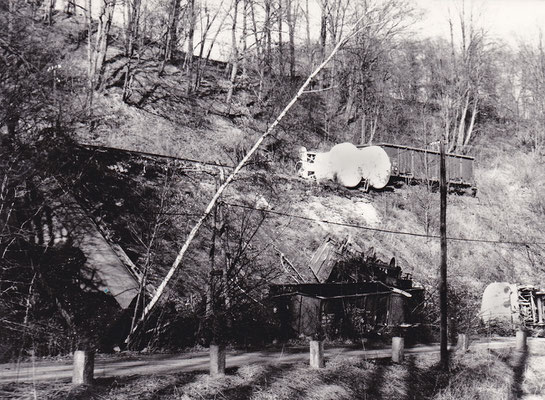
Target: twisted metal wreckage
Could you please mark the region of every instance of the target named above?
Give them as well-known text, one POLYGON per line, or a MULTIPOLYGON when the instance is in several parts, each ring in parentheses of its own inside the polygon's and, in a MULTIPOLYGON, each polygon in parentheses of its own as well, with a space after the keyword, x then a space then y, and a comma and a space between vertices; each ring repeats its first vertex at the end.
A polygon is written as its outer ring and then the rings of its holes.
POLYGON ((281 256, 281 262, 296 284, 274 284, 270 286, 270 295, 283 332, 287 336, 303 335, 308 336, 326 335, 332 337, 343 337, 353 335, 363 335, 386 328, 408 327, 419 320, 417 311, 423 300, 424 289, 413 285, 411 274, 403 274, 394 257, 388 264, 377 258, 374 248, 369 249, 366 254, 348 239, 339 242, 328 236, 314 254, 309 264, 308 273, 299 270, 281 256), (303 283, 304 275, 308 276, 303 283), (288 270, 288 265, 294 273, 288 270))

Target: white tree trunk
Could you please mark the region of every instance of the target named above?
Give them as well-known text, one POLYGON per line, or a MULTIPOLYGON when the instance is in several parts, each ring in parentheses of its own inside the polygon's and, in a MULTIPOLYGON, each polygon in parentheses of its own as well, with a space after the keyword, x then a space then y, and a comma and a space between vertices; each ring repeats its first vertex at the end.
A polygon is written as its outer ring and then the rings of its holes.
POLYGON ((464 105, 462 111, 460 115, 458 129, 457 137, 456 146, 460 151, 463 147, 466 130, 466 119, 469 106, 469 102, 470 94, 469 90, 467 90, 464 97, 464 105))
POLYGON ((338 51, 351 37, 359 32, 358 26, 361 22, 363 18, 359 18, 344 39, 339 41, 328 57, 308 76, 306 80, 292 99, 265 132, 259 138, 227 178, 220 186, 208 204, 205 210, 189 234, 169 271, 157 289, 155 294, 144 310, 138 323, 129 334, 126 341, 129 341, 130 336, 137 330, 149 314, 163 294, 166 287, 179 267, 181 262, 191 243, 204 222, 213 210, 218 200, 226 189, 258 149, 266 138, 270 135, 292 107, 305 92, 306 89, 315 76, 325 67, 338 51))
POLYGON ((232 44, 231 61, 232 65, 231 69, 230 84, 226 98, 227 107, 229 112, 230 108, 235 85, 238 70, 239 58, 237 42, 236 33, 237 25, 238 9, 238 5, 240 0, 235 0, 234 5, 233 16, 233 20, 231 34, 232 44))
POLYGON ((473 133, 475 120, 478 112, 478 100, 476 97, 473 101, 473 106, 470 124, 468 128, 466 136, 463 145, 464 147, 468 145, 473 133))

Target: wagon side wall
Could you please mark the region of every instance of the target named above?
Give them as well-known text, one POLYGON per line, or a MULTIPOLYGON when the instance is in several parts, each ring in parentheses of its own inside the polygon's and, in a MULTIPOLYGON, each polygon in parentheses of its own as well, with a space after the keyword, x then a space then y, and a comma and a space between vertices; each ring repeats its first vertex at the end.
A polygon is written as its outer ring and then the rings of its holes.
MULTIPOLYGON (((392 163, 392 175, 393 177, 436 182, 439 180, 440 154, 437 152, 403 146, 380 144, 389 156, 392 163)), ((473 187, 475 186, 473 168, 474 158, 451 154, 447 154, 446 160, 447 174, 448 181, 452 184, 473 187)))

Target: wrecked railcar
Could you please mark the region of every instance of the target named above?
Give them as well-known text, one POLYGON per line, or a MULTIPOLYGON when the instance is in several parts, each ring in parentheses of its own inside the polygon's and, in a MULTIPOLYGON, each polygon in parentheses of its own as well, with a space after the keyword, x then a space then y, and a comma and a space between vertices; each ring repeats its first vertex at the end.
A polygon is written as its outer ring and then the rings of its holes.
MULTIPOLYGON (((391 180, 399 180, 419 182, 428 182, 432 184, 439 184, 440 169, 440 155, 439 151, 431 150, 396 144, 383 143, 379 145, 388 155, 392 163, 391 180)), ((459 191, 465 191, 471 194, 476 194, 477 189, 474 174, 474 157, 466 155, 451 153, 446 153, 446 176, 448 184, 450 187, 459 191)))
MULTIPOLYGON (((398 181, 410 183, 419 183, 426 182, 432 185, 439 185, 440 154, 438 151, 396 144, 382 143, 375 146, 365 145, 355 146, 349 143, 343 143, 335 146, 328 152, 307 151, 303 146, 300 150, 298 174, 303 178, 319 181, 334 180, 347 187, 352 188, 358 187, 366 190, 370 188, 381 189, 398 181)), ((477 189, 474 174, 474 157, 452 153, 446 153, 446 170, 448 186, 455 192, 476 195, 477 189)))
POLYGON ((390 328, 407 327, 419 321, 418 310, 423 301, 424 289, 413 285, 411 275, 404 274, 393 258, 388 264, 377 259, 372 249, 367 257, 362 253, 350 251, 347 242, 339 243, 328 237, 313 256, 310 266, 314 279, 313 283, 277 284, 270 286, 270 295, 274 305, 274 311, 280 322, 282 331, 288 337, 325 335, 331 338, 360 336, 390 328))
POLYGON ((545 289, 530 285, 522 285, 512 284, 505 282, 495 282, 488 285, 483 293, 481 308, 479 315, 482 321, 487 325, 502 324, 506 324, 514 328, 521 325, 530 328, 545 329, 545 289))

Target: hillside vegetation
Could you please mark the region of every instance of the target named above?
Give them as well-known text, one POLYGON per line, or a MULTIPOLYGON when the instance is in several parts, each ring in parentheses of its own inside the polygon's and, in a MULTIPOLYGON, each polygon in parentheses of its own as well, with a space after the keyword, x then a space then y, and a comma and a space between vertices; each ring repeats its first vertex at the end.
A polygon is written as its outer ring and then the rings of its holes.
MULTIPOLYGON (((477 197, 449 195, 448 236, 463 240, 449 240, 449 271, 452 332, 477 330, 479 301, 484 287, 493 280, 540 285, 544 278, 545 178, 543 171, 543 129, 545 100, 542 50, 523 45, 516 51, 489 41, 483 31, 462 17, 454 19, 455 35, 462 26, 470 34, 451 42, 410 39, 410 18, 416 14, 406 2, 392 1, 380 3, 368 2, 366 28, 355 34, 302 97, 223 196, 219 207, 197 236, 173 281, 134 346, 156 348, 176 348, 209 342, 217 331, 206 308, 210 270, 223 269, 223 315, 229 342, 250 344, 273 338, 275 333, 266 299, 269 282, 293 282, 280 264, 280 252, 305 275, 313 253, 328 235, 340 241, 347 237, 365 251, 373 247, 382 260, 393 258, 427 291, 423 323, 433 332, 438 322, 437 291, 439 240, 369 229, 439 235, 439 195, 428 186, 409 184, 368 192, 346 189, 332 182, 321 185, 297 178, 298 147, 325 150, 339 142, 368 143, 393 142, 422 148, 444 136, 450 151, 474 155, 477 197), (504 242, 488 244, 474 239, 504 242)), ((177 15, 172 9, 179 1, 140 10, 132 28, 89 24, 84 17, 54 10, 43 22, 40 8, 0 1, 0 134, 2 139, 0 181, 0 303, 1 333, 0 358, 16 357, 33 348, 43 355, 69 352, 78 344, 83 327, 69 296, 59 296, 58 291, 78 291, 76 273, 81 261, 70 244, 52 246, 34 239, 44 230, 32 221, 67 189, 108 227, 110 239, 121 245, 136 265, 147 272, 147 283, 157 286, 167 272, 185 238, 222 180, 289 101, 310 71, 336 43, 341 22, 325 17, 325 38, 302 45, 273 40, 257 26, 243 28, 256 39, 255 50, 238 48, 230 63, 189 56, 169 40, 173 33, 191 35, 189 14, 204 18, 205 9, 177 15), (225 165, 220 167, 184 161, 143 161, 136 156, 95 154, 80 147, 86 143, 148 152, 225 165), (69 276, 63 285, 51 284, 61 276, 69 276)), ((287 19, 290 12, 277 10, 255 24, 276 25, 287 19)), ((100 337, 105 310, 92 329, 100 337)), ((252 8, 244 1, 246 11, 227 10, 250 18, 252 8)), ((121 318, 130 325, 132 309, 121 318)), ((360 7, 347 1, 347 10, 360 7)), ((241 25, 234 31, 243 37, 241 25)))

